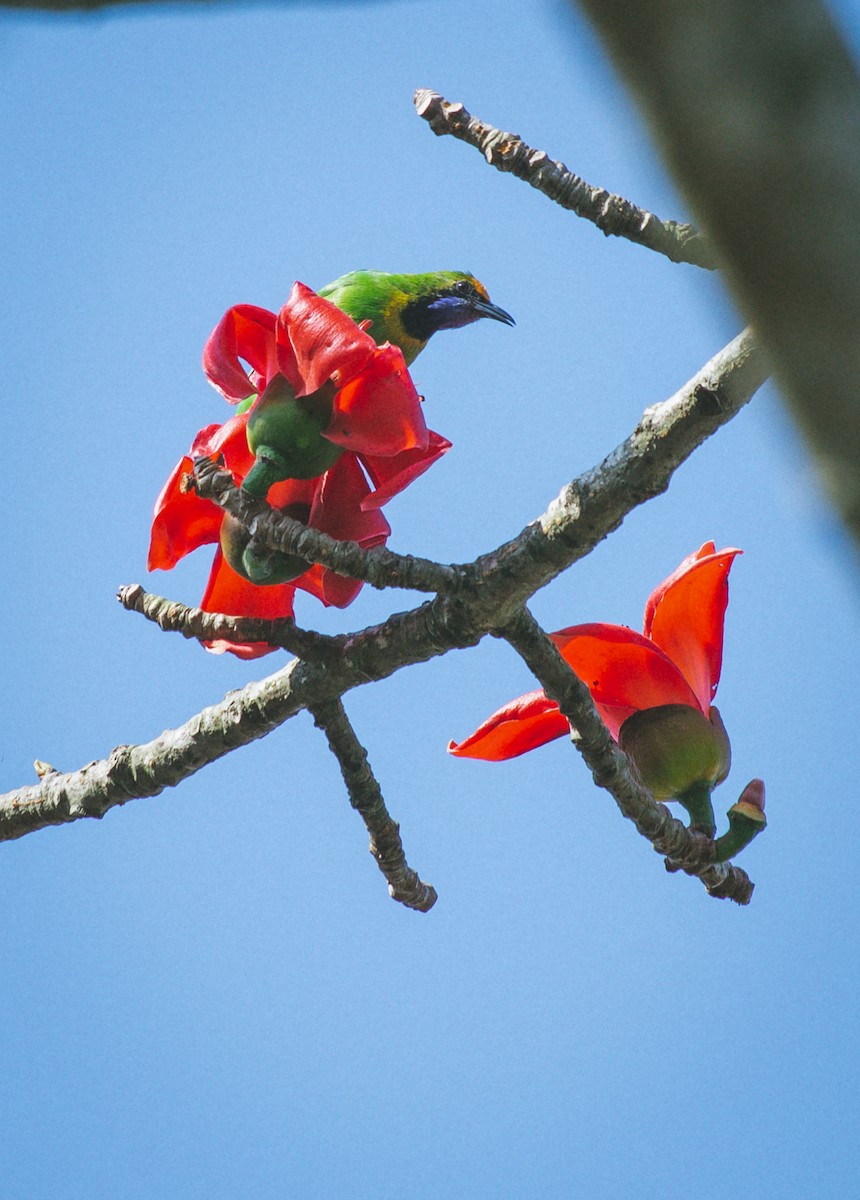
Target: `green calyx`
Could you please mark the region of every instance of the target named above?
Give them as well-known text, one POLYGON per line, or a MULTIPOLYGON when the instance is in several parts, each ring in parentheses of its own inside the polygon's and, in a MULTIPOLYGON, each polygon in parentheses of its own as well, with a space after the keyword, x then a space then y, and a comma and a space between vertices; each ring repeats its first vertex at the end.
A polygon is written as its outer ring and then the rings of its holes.
MULTIPOLYGON (((232 569, 243 578, 258 586, 267 586, 291 582, 308 570, 311 564, 298 556, 284 554, 253 542, 247 529, 235 518, 225 512, 220 531, 220 543, 225 558, 232 569)), ((286 515, 307 524, 311 509, 306 504, 294 503, 279 510, 286 515)))
POLYGON ((710 799, 711 790, 727 777, 731 761, 731 747, 716 707, 711 709, 709 718, 690 705, 672 704, 640 710, 625 721, 619 733, 619 745, 631 760, 639 777, 658 800, 675 800, 684 805, 690 815, 691 827, 713 837, 715 825, 710 799))
POLYGON ((322 435, 330 423, 335 389, 329 382, 311 396, 297 397, 289 383, 283 376, 278 375, 271 381, 249 413, 247 428, 248 445, 255 457, 255 462, 242 485, 247 492, 264 498, 273 484, 288 479, 310 479, 321 475, 337 461, 344 451, 322 435))

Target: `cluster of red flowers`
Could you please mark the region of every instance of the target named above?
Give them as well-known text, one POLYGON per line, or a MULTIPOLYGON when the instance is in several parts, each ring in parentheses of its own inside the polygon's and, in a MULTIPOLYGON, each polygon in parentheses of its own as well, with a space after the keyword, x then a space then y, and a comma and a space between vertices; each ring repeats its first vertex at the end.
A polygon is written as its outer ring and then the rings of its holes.
MULTIPOLYGON (((238 486, 254 467, 255 457, 248 444, 248 425, 268 390, 285 385, 296 398, 320 399, 330 417, 319 436, 330 446, 332 466, 311 478, 286 478, 268 490, 269 503, 336 539, 355 541, 365 548, 384 544, 391 530, 379 508, 429 467, 451 447, 448 441, 426 427, 419 399, 399 349, 389 344, 377 346, 366 330, 299 282, 278 314, 249 305, 234 306, 227 312, 206 343, 202 363, 209 380, 232 403, 244 402, 239 413, 223 425, 213 424, 198 432, 187 455, 176 466, 156 502, 148 567, 170 569, 185 555, 205 544, 219 543, 202 603, 204 611, 271 619, 291 616, 296 587, 311 593, 327 605, 347 606, 363 585, 320 566, 311 566, 288 581, 260 586, 228 563, 230 522, 219 507, 181 486, 196 457, 222 455, 238 486)), ((273 649, 267 644, 217 642, 207 648, 252 659, 273 649)))

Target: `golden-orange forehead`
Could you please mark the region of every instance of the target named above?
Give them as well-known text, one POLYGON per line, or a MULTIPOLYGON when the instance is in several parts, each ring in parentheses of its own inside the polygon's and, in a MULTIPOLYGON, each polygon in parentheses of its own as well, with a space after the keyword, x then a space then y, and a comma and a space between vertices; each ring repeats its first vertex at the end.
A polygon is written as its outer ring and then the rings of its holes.
POLYGON ((470 275, 470 280, 478 293, 484 300, 489 300, 489 298, 487 290, 482 283, 470 275))

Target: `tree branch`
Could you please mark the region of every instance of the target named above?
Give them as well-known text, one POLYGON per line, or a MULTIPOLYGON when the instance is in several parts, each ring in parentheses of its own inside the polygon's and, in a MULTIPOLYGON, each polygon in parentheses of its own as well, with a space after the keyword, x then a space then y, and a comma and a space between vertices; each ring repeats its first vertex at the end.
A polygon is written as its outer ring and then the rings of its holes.
POLYGON ((619 236, 662 254, 671 260, 714 270, 717 264, 712 251, 703 235, 692 225, 663 220, 623 198, 587 183, 559 161, 550 160, 545 151, 533 149, 515 134, 499 130, 469 113, 461 103, 451 102, 430 89, 418 89, 413 97, 416 110, 438 136, 451 135, 479 150, 489 164, 528 183, 560 206, 593 223, 607 236, 619 236))
POLYGON ((351 803, 362 818, 370 836, 369 850, 387 881, 391 897, 407 907, 423 912, 429 911, 437 901, 437 894, 433 886, 423 882, 407 863, 397 823, 390 817, 379 785, 369 764, 366 751, 359 741, 340 700, 336 699, 309 707, 315 725, 324 732, 331 750, 338 762, 351 803))
POLYGON ((592 773, 595 783, 612 795, 622 813, 655 848, 669 859, 669 866, 700 878, 711 895, 745 905, 750 901, 754 886, 745 872, 729 863, 715 863, 713 840, 692 832, 642 786, 631 772, 627 758, 612 738, 596 710, 587 686, 572 671, 555 646, 525 607, 498 632, 522 657, 550 699, 555 701, 572 726, 572 740, 592 773))
POLYGON ((292 618, 277 620, 243 618, 208 612, 147 592, 139 584, 123 585, 117 592, 117 599, 126 610, 136 612, 158 625, 163 631, 180 633, 184 637, 202 642, 226 640, 237 643, 260 642, 278 646, 299 657, 309 657, 320 654, 332 640, 324 634, 299 628, 292 618))
POLYGON ((204 765, 264 735, 296 713, 338 699, 352 688, 385 678, 402 668, 477 642, 514 619, 522 605, 538 589, 596 546, 638 504, 664 490, 677 466, 748 401, 766 375, 763 359, 748 334, 741 334, 671 399, 646 411, 632 435, 598 467, 570 483, 542 516, 513 540, 465 568, 448 568, 462 585, 410 611, 393 615, 376 627, 326 640, 324 660, 294 660, 265 680, 252 683, 202 711, 180 727, 142 745, 117 747, 108 758, 71 773, 49 773, 40 783, 0 795, 0 841, 19 837, 38 828, 101 815, 132 798, 155 795, 195 773, 204 765))
POLYGON ((206 457, 196 459, 194 466, 194 487, 199 496, 212 501, 238 519, 255 539, 269 548, 319 564, 348 577, 361 580, 378 589, 396 587, 426 592, 439 592, 456 588, 461 578, 456 568, 413 556, 397 554, 382 546, 365 550, 353 541, 340 541, 274 509, 265 501, 252 496, 234 485, 231 473, 206 457))

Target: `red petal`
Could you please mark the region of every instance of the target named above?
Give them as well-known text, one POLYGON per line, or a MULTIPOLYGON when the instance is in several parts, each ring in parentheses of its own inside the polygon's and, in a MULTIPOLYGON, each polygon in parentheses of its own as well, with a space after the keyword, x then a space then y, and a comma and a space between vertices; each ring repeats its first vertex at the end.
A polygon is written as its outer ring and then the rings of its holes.
POLYGON ((341 541, 354 541, 365 547, 381 544, 391 534, 390 526, 382 513, 375 509, 366 510, 363 503, 370 492, 370 487, 355 455, 345 453, 321 478, 314 500, 309 520, 309 525, 341 541))
POLYGON ((195 438, 190 451, 174 468, 155 504, 147 569, 170 569, 184 556, 200 546, 218 541, 223 513, 213 502, 199 498, 193 491, 183 493, 180 488, 181 476, 191 472, 194 458, 221 453, 237 481, 242 481, 254 459, 248 448, 245 430, 248 418, 242 414, 221 425, 210 425, 199 431, 195 438))
POLYGON ((700 709, 696 696, 675 664, 657 647, 642 635, 625 627, 602 624, 588 624, 568 628, 551 635, 562 655, 577 675, 588 686, 614 738, 623 720, 618 710, 635 710, 679 702, 700 709))
POLYGON ((459 744, 450 741, 448 752, 457 757, 468 757, 491 761, 503 761, 520 755, 570 732, 570 727, 555 703, 547 698, 543 691, 538 690, 515 699, 493 714, 473 733, 459 744))
POLYGON ((429 435, 421 408, 420 401, 400 350, 394 346, 387 344, 376 350, 362 372, 345 384, 335 396, 333 417, 325 433, 327 439, 350 450, 367 455, 389 457, 413 449, 427 450, 429 435))
MULTIPOLYGON (((378 510, 367 511, 361 506, 370 489, 357 460, 351 454, 344 454, 322 478, 315 497, 309 520, 310 526, 342 541, 355 541, 365 548, 384 544, 390 533, 390 526, 378 510)), ((326 568, 316 565, 295 581, 297 586, 314 595, 326 605, 344 608, 353 601, 363 586, 361 581, 348 578, 326 568)))
POLYGON ((734 558, 743 551, 731 547, 715 553, 713 542, 709 542, 683 562, 676 571, 652 593, 645 610, 645 634, 676 663, 698 698, 700 708, 706 714, 716 692, 721 670, 724 619, 728 598, 728 577, 734 558))
POLYGON ((451 444, 447 439, 428 429, 428 445, 426 450, 420 449, 407 450, 389 458, 370 456, 362 459, 375 486, 375 490, 362 502, 365 509, 379 508, 423 473, 451 448, 451 444))
POLYGON ((295 503, 305 504, 309 507, 313 504, 319 481, 319 477, 305 480, 287 479, 275 484, 270 488, 267 498, 268 503, 274 508, 282 508, 295 503))
POLYGON ((295 581, 296 585, 327 606, 344 608, 353 602, 363 587, 363 582, 343 576, 329 569, 316 565, 295 581))
POLYGON ((317 564, 295 581, 296 586, 314 597, 325 605, 341 608, 347 607, 357 597, 363 586, 363 581, 347 578, 317 564))
POLYGON ((212 384, 232 403, 238 403, 260 388, 262 380, 267 380, 278 370, 274 335, 276 320, 275 314, 252 305, 237 305, 227 311, 208 339, 203 351, 203 369, 212 384), (258 375, 253 380, 240 363, 240 358, 248 362, 258 375))
POLYGON ((320 297, 304 284, 296 282, 278 317, 277 339, 282 347, 290 346, 294 353, 300 382, 290 380, 299 395, 312 394, 331 378, 338 387, 360 372, 376 347, 372 338, 358 327, 355 322, 330 302, 320 297))
POLYGON ((687 556, 674 571, 653 590, 646 603, 644 619, 644 636, 651 637, 651 625, 655 611, 661 602, 666 590, 690 570, 693 565, 702 559, 715 553, 715 545, 714 541, 708 541, 701 546, 699 550, 687 556))
MULTIPOLYGON (((235 573, 226 561, 219 545, 201 606, 204 611, 251 618, 282 619, 293 615, 294 584, 282 584, 263 587, 256 586, 235 573)), ((280 648, 266 643, 234 643, 224 639, 203 644, 214 653, 230 652, 241 658, 248 659, 260 657, 280 648)))
POLYGON ((239 482, 244 479, 254 461, 254 456, 248 447, 247 438, 248 413, 243 413, 235 416, 219 426, 210 426, 199 432, 192 444, 189 453, 192 458, 221 454, 224 458, 225 464, 239 482))
POLYGON ((204 544, 218 541, 223 512, 209 500, 204 500, 193 493, 181 493, 180 478, 192 470, 192 460, 186 456, 177 465, 156 501, 152 525, 147 570, 171 569, 182 557, 204 544))
POLYGON ((634 707, 618 705, 606 705, 595 701, 595 706, 603 721, 616 741, 623 722, 639 710, 634 707))

